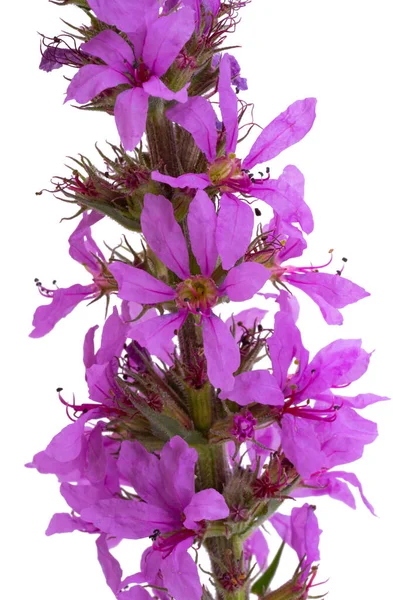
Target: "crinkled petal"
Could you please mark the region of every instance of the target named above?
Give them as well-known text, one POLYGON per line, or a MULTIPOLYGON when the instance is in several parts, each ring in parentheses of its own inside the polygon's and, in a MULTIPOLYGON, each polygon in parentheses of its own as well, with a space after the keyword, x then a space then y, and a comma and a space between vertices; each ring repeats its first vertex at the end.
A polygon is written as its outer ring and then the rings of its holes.
POLYGON ((300 475, 304 478, 308 478, 314 473, 321 470, 325 465, 325 455, 321 449, 321 445, 316 434, 313 423, 305 419, 294 417, 288 414, 284 414, 281 422, 282 426, 282 447, 285 455, 294 465, 300 475))
POLYGON ((140 141, 145 130, 148 107, 148 95, 143 88, 138 87, 121 92, 117 97, 114 110, 116 125, 123 145, 126 150, 132 151, 140 141))
POLYGON ((219 290, 220 295, 227 295, 231 301, 243 301, 251 299, 263 286, 270 278, 271 274, 270 270, 258 263, 250 262, 245 262, 232 268, 227 275, 219 290))
POLYGON ((151 174, 153 180, 159 182, 164 183, 174 188, 183 188, 204 189, 210 185, 210 181, 209 177, 205 174, 195 174, 191 173, 182 175, 178 177, 174 177, 167 175, 165 175, 157 171, 153 171, 151 174))
POLYGON ((90 418, 89 414, 85 414, 80 417, 74 422, 68 425, 59 432, 50 442, 45 451, 48 456, 60 462, 66 462, 71 461, 78 457, 81 452, 84 435, 85 424, 90 418))
POLYGON ((143 88, 148 94, 152 96, 161 98, 169 101, 174 100, 183 103, 187 102, 188 96, 187 91, 187 87, 182 88, 180 91, 174 92, 167 87, 157 76, 152 76, 147 82, 143 83, 143 88))
POLYGON ((203 520, 213 521, 226 518, 229 514, 229 509, 223 496, 214 489, 206 489, 196 493, 184 510, 185 517, 184 526, 189 529, 196 529, 197 523, 203 520))
POLYGON ((220 65, 220 71, 218 87, 220 109, 226 133, 226 150, 227 154, 235 152, 238 138, 238 130, 237 97, 231 85, 231 63, 229 55, 225 54, 221 60, 220 65))
POLYGON ((192 250, 196 258, 202 274, 209 277, 215 268, 218 257, 218 252, 216 244, 216 237, 217 217, 213 201, 209 197, 204 191, 198 191, 190 205, 187 220, 191 243, 192 250))
POLYGON ((92 533, 97 531, 93 526, 89 528, 88 524, 84 520, 79 517, 71 515, 67 513, 57 513, 53 515, 44 535, 50 536, 55 534, 66 533, 70 533, 76 531, 90 532, 92 533))
POLYGON ((268 558, 269 554, 269 548, 265 537, 262 532, 260 528, 259 528, 246 540, 244 546, 245 558, 248 564, 252 564, 252 558, 254 555, 258 563, 259 569, 264 569, 267 565, 268 558))
POLYGON ((165 265, 182 279, 187 279, 190 273, 189 268, 189 257, 186 242, 182 230, 175 218, 173 206, 170 201, 161 195, 157 196, 149 193, 144 196, 144 205, 141 216, 141 224, 143 233, 149 245, 153 251, 165 265))
POLYGON ((99 326, 97 325, 90 328, 87 332, 84 339, 83 350, 83 359, 84 365, 86 369, 90 368, 95 362, 95 350, 94 341, 95 333, 99 326))
POLYGON ((157 0, 143 0, 143 3, 139 0, 89 0, 89 5, 99 19, 108 24, 115 25, 121 30, 127 32, 131 32, 136 31, 144 25, 149 16, 158 14, 158 5, 157 0))
POLYGON ((91 226, 104 217, 95 211, 85 211, 82 216, 81 220, 76 228, 69 238, 69 253, 72 258, 87 268, 93 274, 101 272, 101 266, 97 258, 105 263, 105 257, 93 239, 91 232, 91 226))
POLYGON ((254 222, 254 217, 252 209, 247 203, 243 202, 232 194, 223 194, 220 201, 220 210, 218 216, 216 239, 217 246, 222 262, 223 268, 226 270, 232 267, 238 259, 244 255, 250 242, 253 230, 254 222))
POLYGON ((366 372, 369 364, 371 354, 367 353, 361 346, 361 340, 341 340, 336 340, 319 351, 315 356, 308 366, 298 384, 300 391, 307 385, 303 396, 309 398, 315 398, 316 394, 324 392, 330 388, 349 384, 358 379, 366 372))
POLYGON ((289 164, 284 170, 278 180, 261 180, 254 183, 250 192, 251 194, 267 203, 284 220, 289 223, 299 223, 303 231, 308 234, 312 232, 314 227, 313 217, 310 209, 304 200, 304 177, 297 167, 289 164))
POLYGON ((275 157, 287 148, 300 141, 308 132, 311 128, 315 119, 315 112, 316 100, 313 98, 305 98, 307 99, 297 101, 292 104, 282 113, 266 126, 253 145, 249 153, 243 162, 244 169, 251 169, 256 165, 267 161, 275 157))
POLYGON ((118 284, 119 288, 118 294, 120 298, 131 301, 137 302, 141 304, 155 304, 172 300, 177 296, 174 290, 161 281, 155 278, 145 271, 119 262, 114 262, 109 267, 118 284))
POLYGON ((121 84, 129 84, 129 81, 123 74, 116 71, 111 67, 98 65, 86 65, 81 67, 68 86, 65 102, 72 100, 76 100, 80 104, 84 104, 88 102, 103 91, 121 84))
POLYGON ((120 564, 109 551, 105 533, 100 535, 96 541, 97 557, 105 577, 108 586, 115 595, 118 593, 121 587, 122 571, 120 564))
POLYGON ((152 600, 152 598, 146 589, 138 585, 128 590, 124 591, 118 596, 119 600, 152 600))
POLYGON ((132 65, 135 60, 131 46, 118 34, 111 30, 108 29, 101 32, 86 43, 81 45, 81 50, 91 55, 99 58, 109 66, 121 73, 127 72, 127 62, 132 65))
POLYGON ((292 316, 290 313, 279 311, 275 316, 274 334, 268 340, 269 353, 272 363, 273 373, 282 390, 285 388, 288 376, 288 372, 295 358, 298 365, 296 380, 308 365, 308 360, 309 354, 303 345, 300 332, 296 326, 292 316))
POLYGON ((246 406, 254 402, 267 405, 282 406, 284 403, 284 396, 275 378, 268 370, 255 370, 239 374, 235 378, 235 383, 233 389, 228 392, 225 389, 220 392, 219 397, 224 400, 227 398, 237 403, 242 406, 246 406))
POLYGON ((106 500, 102 500, 95 505, 82 510, 81 517, 85 520, 95 525, 100 531, 126 539, 139 539, 147 537, 156 529, 165 532, 171 531, 173 527, 173 520, 164 509, 142 502, 117 498, 106 500))
POLYGON ((214 110, 209 101, 200 96, 196 96, 189 99, 187 103, 178 105, 167 110, 166 114, 168 118, 187 130, 193 137, 196 144, 206 156, 209 162, 213 162, 216 157, 217 136, 216 119, 216 115, 214 110))
POLYGON ((174 350, 173 338, 183 325, 187 315, 186 311, 178 313, 162 315, 141 323, 137 323, 129 328, 129 334, 131 338, 139 342, 140 345, 148 349, 150 353, 158 357, 163 361, 168 362, 169 356, 174 350))
POLYGON ((216 387, 231 390, 234 384, 234 379, 233 374, 238 368, 240 364, 240 356, 239 349, 233 337, 224 322, 213 314, 212 316, 203 320, 203 335, 204 349, 207 362, 207 371, 210 382, 216 387))
POLYGON ((338 478, 340 478, 346 481, 358 489, 359 493, 364 504, 373 515, 376 516, 375 510, 369 501, 368 501, 363 492, 363 488, 361 483, 357 476, 354 473, 341 471, 335 471, 330 473, 330 475, 334 475, 338 478))
POLYGON ((148 26, 143 52, 143 61, 148 66, 152 73, 160 77, 168 70, 185 44, 189 39, 194 31, 195 26, 193 10, 188 7, 186 7, 156 20, 148 26))
POLYGON ((350 406, 356 409, 362 409, 368 406, 377 402, 390 400, 391 398, 387 397, 383 397, 375 394, 369 393, 364 394, 359 394, 354 397, 343 396, 339 395, 339 396, 335 395, 335 399, 342 402, 348 406, 350 406))
POLYGON ((174 598, 192 600, 201 600, 202 593, 202 589, 199 577, 197 565, 185 549, 191 544, 186 540, 175 548, 175 549, 161 564, 161 570, 165 586, 174 598))
POLYGON ((129 326, 119 315, 116 305, 113 309, 112 313, 106 320, 102 332, 101 346, 96 355, 96 362, 99 364, 104 364, 110 361, 115 357, 119 357, 123 348, 127 335, 127 331, 129 326))
POLYGON ((76 284, 68 288, 62 288, 56 289, 53 293, 52 300, 50 304, 39 306, 34 313, 33 322, 34 329, 29 335, 33 338, 38 338, 42 337, 51 331, 60 320, 70 314, 75 307, 83 301, 92 297, 97 291, 95 284, 85 286, 76 284))
POLYGON ((198 455, 195 449, 189 447, 187 443, 179 436, 174 436, 170 441, 166 443, 160 454, 160 470, 162 478, 161 492, 163 500, 171 507, 181 511, 189 504, 195 492, 195 476, 194 478, 195 465, 198 459, 198 455), (171 481, 170 489, 165 483, 171 481))

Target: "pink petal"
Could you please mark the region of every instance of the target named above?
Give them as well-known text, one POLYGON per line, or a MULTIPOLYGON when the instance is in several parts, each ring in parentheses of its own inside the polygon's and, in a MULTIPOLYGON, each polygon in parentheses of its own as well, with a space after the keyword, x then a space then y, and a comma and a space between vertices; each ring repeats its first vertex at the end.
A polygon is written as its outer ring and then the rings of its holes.
POLYGON ((123 299, 137 302, 141 304, 154 304, 173 300, 176 296, 174 290, 148 273, 140 269, 119 262, 111 263, 109 268, 112 274, 115 278, 119 287, 118 296, 123 299))
POLYGON ((284 405, 284 396, 276 380, 270 372, 266 370, 256 370, 242 373, 235 377, 235 383, 233 389, 228 392, 224 390, 220 392, 219 396, 222 400, 229 399, 237 403, 242 406, 246 406, 252 403, 258 403, 267 405, 280 406, 284 405))
POLYGON ((137 324, 130 327, 129 333, 130 337, 136 340, 144 347, 148 349, 150 353, 158 357, 163 361, 168 362, 169 355, 174 351, 174 345, 171 341, 177 332, 182 326, 188 313, 184 312, 164 315, 137 324))
POLYGON ((217 136, 216 119, 216 115, 214 110, 209 101, 200 96, 196 96, 189 99, 187 103, 179 105, 167 110, 166 114, 168 118, 187 130, 193 137, 196 144, 206 156, 209 162, 213 162, 216 157, 217 136))
POLYGON ((107 66, 95 65, 84 65, 77 73, 71 81, 68 87, 65 102, 73 99, 81 104, 85 104, 104 90, 115 87, 120 84, 129 84, 129 80, 122 74, 107 66))
POLYGON ((119 35, 110 29, 100 32, 100 33, 86 43, 82 44, 80 48, 82 51, 99 58, 105 62, 109 66, 121 73, 127 72, 127 62, 131 65, 134 61, 134 56, 131 46, 119 35))
POLYGON ((231 85, 231 67, 229 55, 225 54, 220 63, 220 73, 218 86, 220 110, 225 128, 226 136, 226 150, 227 154, 235 152, 238 138, 238 128, 237 97, 231 85))
POLYGON ((245 254, 251 239, 254 223, 254 217, 252 209, 247 203, 240 201, 237 197, 232 194, 223 194, 220 201, 220 210, 218 214, 216 241, 223 268, 227 270, 233 266, 237 260, 245 254))
POLYGON ((167 175, 162 174, 157 171, 153 171, 151 174, 153 180, 169 185, 174 188, 184 188, 188 187, 198 189, 204 189, 210 185, 210 180, 208 176, 204 174, 184 174, 178 177, 174 177, 167 175))
POLYGON ((116 594, 121 588, 122 570, 119 563, 109 551, 105 534, 101 534, 96 540, 97 552, 97 557, 104 574, 107 584, 113 593, 116 594))
POLYGON ((145 130, 146 122, 146 118, 148 110, 148 94, 141 88, 133 88, 120 93, 116 100, 114 112, 117 128, 123 145, 126 150, 132 151, 140 141, 145 130))
POLYGON ((156 196, 150 193, 145 195, 144 200, 144 206, 141 216, 141 224, 143 233, 150 247, 165 265, 182 279, 189 277, 189 257, 186 242, 180 226, 175 219, 174 210, 170 201, 163 196, 156 196))
POLYGON ((192 249, 197 261, 203 275, 209 277, 215 268, 218 257, 218 252, 215 240, 216 234, 217 218, 214 203, 204 191, 198 191, 189 208, 188 219, 188 225, 192 249))
POLYGON ((89 0, 89 5, 99 19, 105 23, 116 25, 121 31, 130 32, 136 31, 144 25, 149 13, 155 15, 158 13, 158 5, 157 0, 130 0, 89 0))
POLYGON ((223 496, 214 489, 205 489, 195 494, 188 505, 183 511, 186 518, 184 522, 184 526, 189 529, 195 529, 197 522, 204 520, 212 521, 226 518, 229 514, 229 509, 223 496))
POLYGON ((220 295, 227 295, 231 301, 244 301, 252 298, 263 286, 270 278, 271 272, 262 265, 254 262, 245 262, 231 269, 225 279, 222 285, 219 289, 220 295))
POLYGON ((77 305, 83 301, 92 297, 97 291, 95 284, 84 286, 76 284, 68 288, 61 288, 54 291, 50 304, 46 304, 38 307, 34 313, 33 322, 34 329, 29 335, 33 338, 40 338, 50 332, 61 319, 66 317, 77 305))
POLYGON ((193 559, 186 550, 186 547, 190 545, 189 541, 185 540, 184 542, 180 543, 170 555, 161 562, 161 570, 165 587, 167 588, 170 595, 177 599, 197 600, 201 600, 202 594, 202 588, 199 578, 198 567, 193 559))
POLYGON ((143 52, 143 61, 155 75, 162 76, 172 64, 183 47, 193 33, 195 28, 194 13, 192 9, 185 7, 166 16, 159 18, 148 26, 143 52))
POLYGON ((143 83, 143 88, 148 94, 152 96, 161 98, 168 101, 173 100, 183 103, 187 102, 188 96, 187 91, 187 87, 185 87, 178 92, 174 92, 167 87, 158 77, 152 76, 147 82, 143 83))
POLYGON ((90 368, 95 362, 95 349, 94 342, 95 332, 99 326, 97 325, 89 329, 85 336, 84 340, 83 349, 83 359, 84 365, 86 369, 90 368))
POLYGON ((204 349, 207 362, 207 371, 210 382, 216 387, 226 389, 232 389, 235 381, 233 375, 240 365, 240 356, 239 349, 233 337, 224 322, 213 314, 212 316, 203 320, 203 335, 204 349))
POLYGON ((265 127, 253 145, 248 155, 243 162, 244 169, 251 169, 256 165, 267 161, 273 158, 292 145, 300 141, 308 132, 311 128, 315 119, 315 112, 316 100, 313 98, 307 98, 295 102, 269 124, 265 127))
POLYGON ((141 587, 142 586, 137 585, 128 590, 123 592, 118 596, 119 600, 152 600, 152 598, 145 588, 141 587))

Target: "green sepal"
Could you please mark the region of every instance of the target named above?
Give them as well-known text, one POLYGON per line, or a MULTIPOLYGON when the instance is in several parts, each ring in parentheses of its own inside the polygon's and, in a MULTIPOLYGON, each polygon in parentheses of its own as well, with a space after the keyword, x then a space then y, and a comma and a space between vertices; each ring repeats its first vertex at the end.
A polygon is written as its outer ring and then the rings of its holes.
POLYGON ((281 557, 285 544, 283 541, 273 560, 269 566, 263 574, 253 585, 251 591, 260 597, 263 597, 270 585, 276 573, 281 557))
POLYGON ((189 430, 182 426, 178 421, 167 415, 153 410, 143 401, 139 402, 134 399, 132 401, 135 406, 146 418, 149 421, 153 434, 160 439, 164 441, 168 441, 173 437, 177 435, 181 437, 191 445, 198 445, 207 443, 206 439, 198 432, 194 430, 189 430))

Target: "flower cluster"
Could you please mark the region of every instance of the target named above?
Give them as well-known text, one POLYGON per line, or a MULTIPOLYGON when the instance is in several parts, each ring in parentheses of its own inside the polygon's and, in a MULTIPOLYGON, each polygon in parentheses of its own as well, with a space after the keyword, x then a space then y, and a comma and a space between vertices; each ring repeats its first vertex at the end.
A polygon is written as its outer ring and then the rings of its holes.
POLYGON ((77 531, 93 535, 105 580, 116 598, 123 600, 212 600, 247 600, 254 594, 267 600, 306 600, 318 582, 320 532, 314 504, 296 505, 288 516, 284 500, 327 495, 355 508, 354 487, 369 510, 374 513, 354 472, 334 469, 356 461, 377 435, 377 425, 359 414, 367 405, 387 399, 370 393, 343 396, 343 390, 366 373, 371 357, 358 339, 337 339, 310 358, 297 323, 299 313, 298 288, 315 302, 327 324, 341 325, 343 308, 369 295, 363 288, 329 268, 334 256, 323 266, 298 266, 314 224, 312 213, 304 198, 304 177, 297 167, 290 164, 274 178, 268 163, 310 132, 315 118, 315 98, 296 100, 258 133, 244 121, 250 107, 239 95, 248 87, 236 59, 225 51, 227 35, 234 30, 247 0, 65 0, 57 4, 76 4, 90 17, 90 23, 55 38, 44 38, 40 69, 47 72, 66 66, 76 69, 66 90, 66 100, 114 116, 121 146, 111 145, 113 159, 100 152, 102 167, 81 156, 71 177, 55 178, 55 193, 77 206, 78 225, 69 238, 69 255, 86 268, 86 282, 52 290, 35 280, 45 302, 35 310, 31 337, 44 337, 81 302, 106 299, 99 349, 95 340, 98 324, 86 331, 83 352, 88 401, 68 403, 61 388, 57 393, 70 421, 27 466, 57 477, 68 511, 53 515, 46 535, 77 531), (271 560, 264 531, 267 526, 298 554, 298 567, 288 582, 275 590, 272 582, 282 550, 271 560), (111 548, 135 539, 146 539, 147 547, 141 557, 140 572, 125 575, 111 548), (92 237, 97 222, 110 217, 123 228, 124 242, 106 257, 92 237), (210 590, 201 585, 198 550, 202 545, 210 556, 210 590), (256 306, 228 313, 227 304, 252 301, 256 306), (247 134, 254 138, 246 157, 239 146, 247 134), (143 243, 135 245, 135 231, 143 243))

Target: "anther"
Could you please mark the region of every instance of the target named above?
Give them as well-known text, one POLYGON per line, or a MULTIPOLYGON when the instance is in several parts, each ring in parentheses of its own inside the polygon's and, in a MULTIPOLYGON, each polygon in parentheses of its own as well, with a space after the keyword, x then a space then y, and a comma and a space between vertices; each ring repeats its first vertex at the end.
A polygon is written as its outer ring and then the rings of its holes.
POLYGON ((61 393, 59 392, 63 391, 63 388, 62 387, 58 387, 57 389, 56 387, 56 392, 61 393))
POLYGON ((349 260, 345 257, 343 257, 342 260, 343 262, 347 262, 349 260))
POLYGON ((257 217, 258 215, 258 218, 262 214, 259 208, 255 208, 254 211, 257 217))

